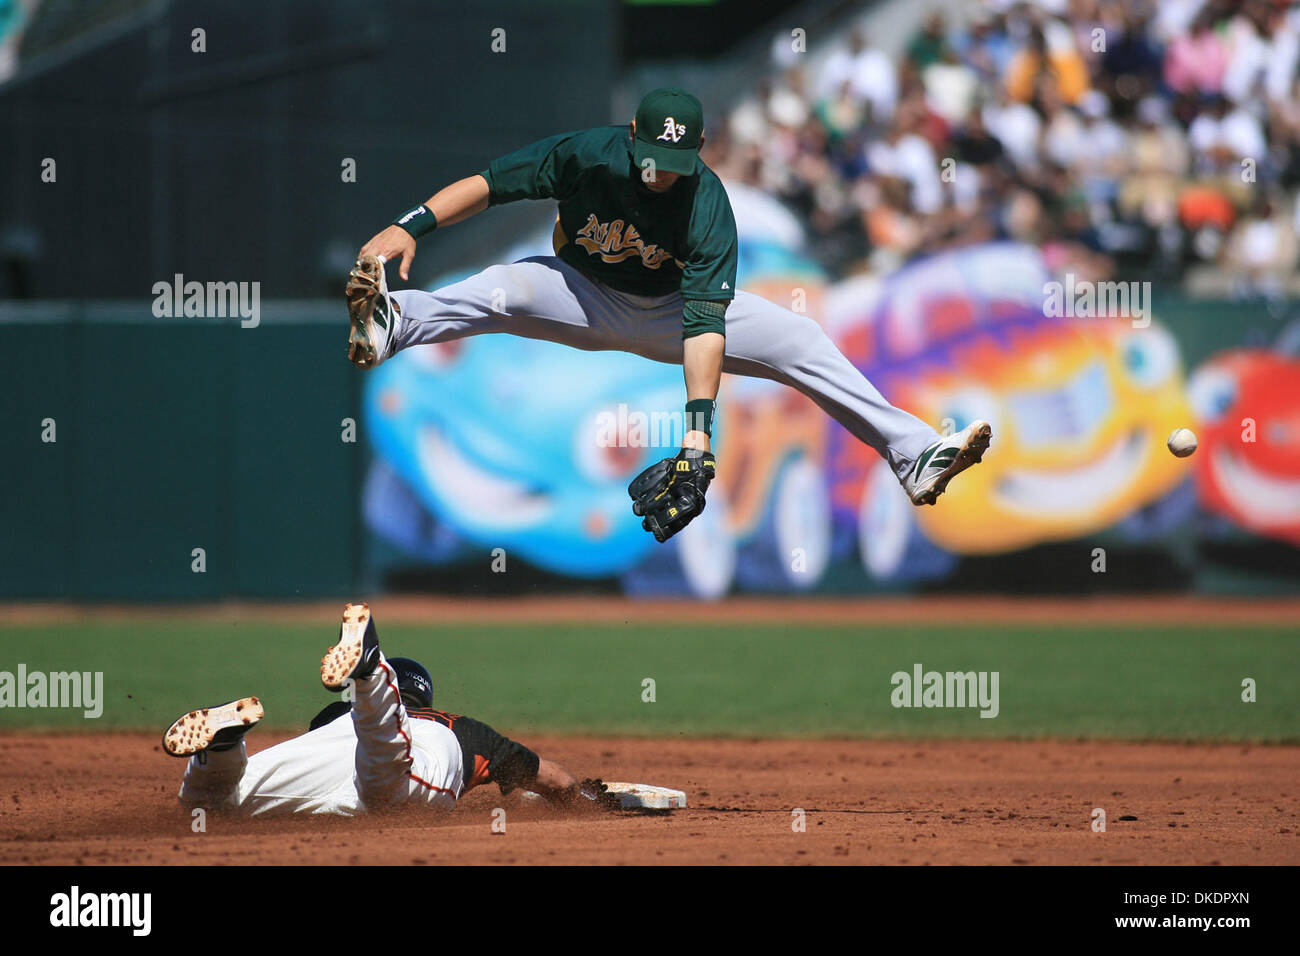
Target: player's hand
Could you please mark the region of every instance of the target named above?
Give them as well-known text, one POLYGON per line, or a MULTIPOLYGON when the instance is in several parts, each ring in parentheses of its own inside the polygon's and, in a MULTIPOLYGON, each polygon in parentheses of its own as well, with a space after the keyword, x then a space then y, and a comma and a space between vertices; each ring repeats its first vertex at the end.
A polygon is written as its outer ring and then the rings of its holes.
POLYGON ((387 262, 396 261, 400 256, 399 274, 404 281, 409 281, 409 266, 414 257, 417 243, 410 233, 396 225, 390 225, 374 237, 360 249, 359 256, 370 255, 383 256, 387 262))
POLYGON ((575 789, 572 805, 584 809, 588 808, 605 811, 612 811, 621 809, 621 799, 615 794, 611 794, 603 781, 599 779, 586 778, 575 789))
POLYGON ((684 447, 675 458, 667 458, 650 466, 633 480, 628 489, 634 514, 643 517, 642 526, 662 543, 680 531, 705 509, 705 494, 716 472, 716 460, 712 452, 684 447))

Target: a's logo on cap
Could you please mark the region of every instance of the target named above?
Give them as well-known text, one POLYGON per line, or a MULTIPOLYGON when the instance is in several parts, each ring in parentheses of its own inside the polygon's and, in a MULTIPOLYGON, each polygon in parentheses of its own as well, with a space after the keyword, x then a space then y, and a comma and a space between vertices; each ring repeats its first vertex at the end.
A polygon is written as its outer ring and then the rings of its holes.
POLYGON ((686 134, 686 129, 685 125, 676 123, 674 117, 670 116, 665 118, 664 131, 655 140, 678 142, 686 134))

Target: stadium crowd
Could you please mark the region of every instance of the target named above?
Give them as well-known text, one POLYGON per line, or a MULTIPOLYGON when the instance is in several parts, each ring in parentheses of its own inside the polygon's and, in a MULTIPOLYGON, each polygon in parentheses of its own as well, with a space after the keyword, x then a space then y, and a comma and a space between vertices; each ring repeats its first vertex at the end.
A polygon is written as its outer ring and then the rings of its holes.
POLYGON ((712 135, 706 159, 724 175, 769 190, 806 214, 814 253, 836 273, 889 269, 923 251, 996 238, 1012 238, 1040 245, 1052 266, 1092 278, 1176 278, 1195 263, 1218 264, 1238 294, 1279 297, 1295 265, 1300 177, 1300 96, 1296 96, 1300 37, 1300 3, 1271 0, 989 0, 961 27, 950 27, 940 14, 929 18, 893 59, 857 30, 843 37, 834 53, 815 61, 787 53, 712 135))

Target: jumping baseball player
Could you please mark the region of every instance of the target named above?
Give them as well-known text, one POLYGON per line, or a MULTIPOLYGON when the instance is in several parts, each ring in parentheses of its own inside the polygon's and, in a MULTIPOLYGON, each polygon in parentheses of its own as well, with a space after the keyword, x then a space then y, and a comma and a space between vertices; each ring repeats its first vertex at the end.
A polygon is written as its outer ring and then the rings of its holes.
POLYGON ((948 437, 887 401, 836 348, 815 321, 736 288, 737 234, 730 203, 720 180, 697 156, 704 139, 702 106, 695 97, 680 89, 664 87, 644 96, 629 127, 611 126, 554 135, 495 160, 479 173, 453 183, 399 217, 362 247, 346 289, 350 315, 349 358, 361 368, 373 368, 403 348, 500 331, 588 350, 620 350, 684 367, 686 428, 681 453, 648 468, 629 486, 634 511, 660 542, 669 538, 700 513, 716 464, 710 449, 711 426, 722 371, 771 379, 800 390, 888 461, 914 504, 933 504, 954 476, 980 460, 992 437, 989 424, 981 420, 948 437), (554 254, 496 266, 436 291, 388 291, 384 263, 400 259, 399 274, 407 280, 418 239, 495 205, 524 199, 555 199, 559 207, 553 238, 554 254))
POLYGON ((339 639, 321 661, 321 681, 328 690, 354 689, 354 702, 330 704, 312 722, 309 732, 247 757, 244 735, 263 718, 264 710, 257 696, 244 698, 219 706, 199 709, 181 716, 163 736, 164 752, 189 759, 178 799, 186 806, 240 811, 253 815, 276 813, 311 813, 353 816, 363 811, 413 804, 449 811, 471 787, 495 782, 504 794, 521 786, 563 806, 609 809, 614 806, 599 780, 577 781, 568 771, 474 719, 432 709, 432 682, 427 670, 413 660, 384 658, 367 604, 350 604, 345 608, 339 639))

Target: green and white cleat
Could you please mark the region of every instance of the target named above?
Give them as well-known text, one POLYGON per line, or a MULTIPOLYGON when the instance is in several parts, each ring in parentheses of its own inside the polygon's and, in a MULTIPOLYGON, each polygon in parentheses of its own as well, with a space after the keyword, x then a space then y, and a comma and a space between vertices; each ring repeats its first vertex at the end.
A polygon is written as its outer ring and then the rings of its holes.
POLYGON ((367 255, 358 259, 350 274, 345 290, 351 325, 348 350, 348 358, 360 368, 374 368, 393 353, 397 325, 400 321, 400 311, 391 299, 387 285, 382 257, 367 255))
POLYGON ((913 504, 918 506, 935 504, 937 498, 943 494, 952 478, 971 466, 980 462, 991 441, 991 426, 986 422, 977 420, 962 430, 932 444, 922 452, 901 483, 913 504))

